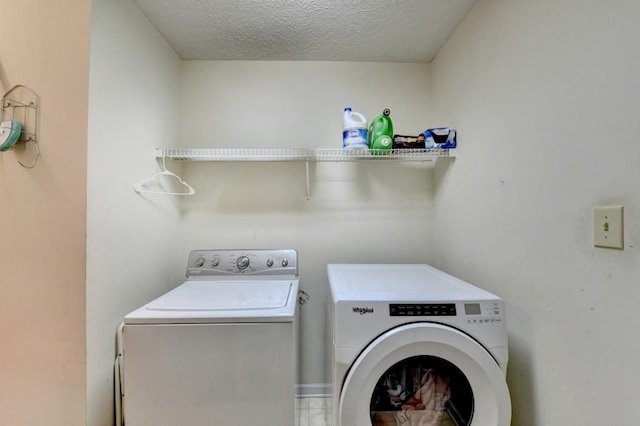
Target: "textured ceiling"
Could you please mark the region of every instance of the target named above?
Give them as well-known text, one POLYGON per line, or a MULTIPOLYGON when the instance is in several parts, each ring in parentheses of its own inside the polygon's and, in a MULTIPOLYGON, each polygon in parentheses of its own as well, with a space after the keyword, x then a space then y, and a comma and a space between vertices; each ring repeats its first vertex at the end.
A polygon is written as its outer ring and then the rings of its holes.
POLYGON ((477 0, 166 0, 133 0, 183 60, 288 60, 430 62, 477 0))

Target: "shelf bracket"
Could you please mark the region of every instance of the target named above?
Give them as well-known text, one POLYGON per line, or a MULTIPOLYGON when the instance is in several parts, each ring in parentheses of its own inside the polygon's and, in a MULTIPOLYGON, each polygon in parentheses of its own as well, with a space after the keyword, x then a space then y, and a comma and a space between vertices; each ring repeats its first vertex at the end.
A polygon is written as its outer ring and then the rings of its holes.
POLYGON ((309 158, 307 157, 305 161, 306 171, 306 197, 307 201, 310 201, 310 187, 309 168, 309 158))

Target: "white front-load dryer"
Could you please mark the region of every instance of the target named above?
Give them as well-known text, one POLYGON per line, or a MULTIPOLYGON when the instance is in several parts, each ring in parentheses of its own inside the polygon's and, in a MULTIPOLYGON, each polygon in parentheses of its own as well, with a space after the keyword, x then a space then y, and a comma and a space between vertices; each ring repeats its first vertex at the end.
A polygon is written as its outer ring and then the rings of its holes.
POLYGON ((333 426, 433 426, 437 425, 474 426, 509 426, 511 418, 511 401, 505 378, 508 358, 504 302, 498 297, 425 264, 329 264, 328 269, 330 288, 329 315, 330 365, 333 394, 333 426))

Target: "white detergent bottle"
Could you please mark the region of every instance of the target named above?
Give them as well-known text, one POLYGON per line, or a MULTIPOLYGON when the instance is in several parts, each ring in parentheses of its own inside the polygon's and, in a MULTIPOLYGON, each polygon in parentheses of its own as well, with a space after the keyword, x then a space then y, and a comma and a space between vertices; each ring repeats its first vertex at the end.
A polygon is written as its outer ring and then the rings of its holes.
POLYGON ((344 108, 343 123, 343 148, 354 148, 363 149, 368 148, 368 126, 366 118, 361 114, 357 112, 353 112, 350 107, 344 108))

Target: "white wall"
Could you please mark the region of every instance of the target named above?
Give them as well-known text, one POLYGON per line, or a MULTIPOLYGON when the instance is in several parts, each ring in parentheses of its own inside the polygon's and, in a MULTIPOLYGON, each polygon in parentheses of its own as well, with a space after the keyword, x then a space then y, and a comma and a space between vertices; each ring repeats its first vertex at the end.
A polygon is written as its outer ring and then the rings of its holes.
POLYGON ((173 51, 129 0, 94 0, 91 51, 88 164, 87 243, 87 425, 113 425, 113 363, 115 356, 115 332, 124 315, 145 302, 173 287, 181 275, 186 254, 179 250, 179 212, 176 201, 169 197, 143 197, 133 191, 132 184, 160 170, 153 157, 153 148, 173 145, 177 139, 177 125, 175 119, 179 107, 180 61, 173 51))
MULTIPOLYGON (((0 154, 0 316, 0 425, 17 425, 81 426, 85 424, 85 261, 86 149, 90 18, 90 3, 82 0, 64 0, 56 2, 0 0, 3 21, 0 27, 0 98, 15 85, 26 85, 40 95, 38 139, 42 156, 34 169, 23 168, 18 163, 32 164, 34 160, 33 142, 25 150, 18 148, 0 154)), ((28 120, 26 130, 33 131, 35 122, 28 120)), ((13 116, 22 122, 22 111, 13 116)), ((22 95, 18 89, 11 96, 22 95)), ((3 114, 3 121, 12 117, 3 114)))
POLYGON ((595 0, 535 1, 486 0, 479 2, 432 64, 430 85, 436 118, 460 129, 460 149, 454 170, 437 177, 435 244, 439 267, 497 293, 506 299, 510 339, 510 362, 508 379, 513 399, 514 425, 638 424, 640 417, 634 403, 640 371, 637 308, 640 268, 640 167, 640 81, 637 74, 640 67, 640 3, 633 1, 600 2, 595 0), (625 208, 625 251, 594 248, 592 244, 592 206, 603 204, 622 204, 625 208))
MULTIPOLYGON (((430 169, 386 163, 320 163, 311 165, 311 201, 306 201, 305 163, 188 163, 183 166, 184 176, 198 191, 196 196, 181 201, 183 253, 196 248, 295 248, 299 252, 301 287, 310 297, 309 302, 301 307, 302 384, 324 383, 325 346, 324 341, 327 286, 326 265, 332 262, 423 262, 430 258, 432 243, 432 182, 430 169)), ((411 64, 290 62, 202 62, 184 62, 182 72, 182 135, 191 147, 233 148, 256 147, 294 148, 342 147, 342 112, 345 105, 364 113, 370 121, 386 107, 391 109, 396 133, 417 134, 427 128, 430 119, 426 116, 427 64, 411 64)))

